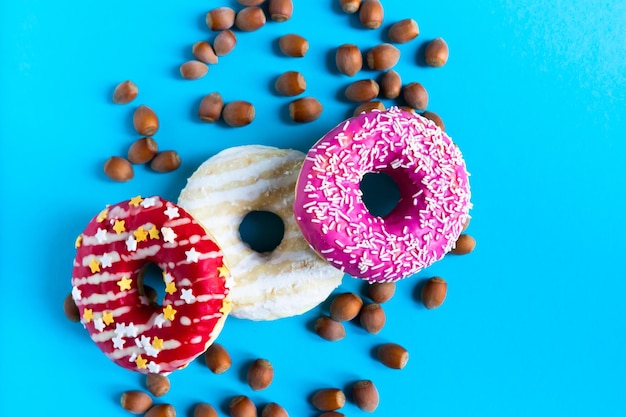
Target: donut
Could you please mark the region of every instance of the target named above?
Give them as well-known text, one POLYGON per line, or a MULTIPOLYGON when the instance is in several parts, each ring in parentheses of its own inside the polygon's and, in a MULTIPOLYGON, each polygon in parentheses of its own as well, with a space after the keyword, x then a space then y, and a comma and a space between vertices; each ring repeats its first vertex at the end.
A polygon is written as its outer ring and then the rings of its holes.
POLYGON ((460 150, 444 132, 431 121, 419 115, 393 107, 387 110, 364 113, 346 120, 328 132, 308 151, 300 173, 295 192, 294 214, 304 236, 311 246, 332 265, 352 276, 372 282, 390 282, 405 278, 436 262, 452 249, 468 217, 471 206, 468 173, 460 150), (400 201, 385 217, 372 215, 364 204, 360 184, 366 173, 385 173, 395 181, 400 191, 400 201))
POLYGON ((178 198, 178 204, 189 212, 209 230, 223 249, 233 280, 231 295, 233 317, 254 320, 272 320, 302 314, 324 301, 341 282, 343 274, 326 262, 313 251, 303 237, 293 215, 294 191, 295 183, 305 155, 301 152, 257 145, 249 145, 225 149, 204 162, 191 176, 178 198), (245 216, 254 211, 268 211, 280 217, 284 226, 283 239, 272 252, 258 253, 240 238, 239 227, 245 216))
POLYGON ((224 265, 222 251, 214 240, 197 221, 182 208, 157 196, 146 198, 138 196, 126 201, 108 206, 91 220, 76 241, 76 254, 73 265, 72 280, 72 296, 80 313, 81 321, 96 345, 114 362, 124 368, 142 373, 167 374, 184 367, 193 359, 205 351, 218 335, 230 310, 228 268, 224 265), (149 301, 145 294, 142 282, 146 268, 151 263, 161 267, 165 289, 162 305, 149 301))

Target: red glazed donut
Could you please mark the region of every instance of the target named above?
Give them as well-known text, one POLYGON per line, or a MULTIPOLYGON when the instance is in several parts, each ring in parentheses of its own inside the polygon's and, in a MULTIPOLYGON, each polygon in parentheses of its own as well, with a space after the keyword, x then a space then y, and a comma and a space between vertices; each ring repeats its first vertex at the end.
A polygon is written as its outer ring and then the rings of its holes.
POLYGON ((76 242, 77 251, 72 276, 72 295, 81 315, 81 321, 98 347, 113 361, 124 368, 143 373, 157 373, 166 374, 183 367, 206 350, 219 333, 230 310, 228 269, 224 265, 221 249, 195 219, 180 207, 159 197, 142 198, 138 197, 108 207, 90 221, 76 242), (141 282, 144 270, 150 262, 162 268, 166 293, 161 306, 151 303, 143 293, 141 282))
POLYGON ((296 188, 294 214, 304 236, 312 247, 331 264, 353 276, 373 282, 395 281, 413 274, 439 260, 454 247, 471 208, 468 175, 461 151, 441 129, 428 119, 393 107, 385 111, 365 113, 347 120, 330 131, 311 148, 302 167, 296 188), (384 217, 373 216, 363 204, 360 183, 366 173, 385 173, 395 180, 402 196, 396 207, 384 217))

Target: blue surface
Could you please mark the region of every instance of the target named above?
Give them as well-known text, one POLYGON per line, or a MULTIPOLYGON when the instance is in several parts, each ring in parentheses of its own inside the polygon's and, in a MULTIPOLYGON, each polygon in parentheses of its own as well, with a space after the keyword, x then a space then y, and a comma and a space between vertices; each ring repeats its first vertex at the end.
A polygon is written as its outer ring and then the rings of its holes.
MULTIPOLYGON (((405 81, 419 81, 430 91, 430 109, 442 115, 449 133, 462 149, 472 176, 473 218, 469 231, 479 242, 471 256, 448 258, 398 284, 398 295, 385 306, 388 323, 376 337, 349 323, 344 341, 325 342, 311 331, 311 323, 328 308, 326 304, 300 317, 259 324, 230 318, 219 340, 231 352, 234 366, 224 375, 212 375, 200 360, 171 376, 173 390, 159 402, 170 402, 185 416, 197 400, 213 403, 225 415, 225 407, 232 395, 247 394, 259 405, 273 400, 285 406, 292 416, 318 416, 307 398, 322 387, 348 387, 355 379, 372 378, 381 394, 378 416, 626 416, 626 327, 624 250, 626 195, 623 178, 626 147, 626 4, 622 1, 500 1, 466 2, 447 0, 435 2, 385 1, 385 28, 404 17, 417 19, 422 33, 414 42, 399 46, 402 54, 397 69, 405 81), (415 300, 420 281, 438 274, 449 282, 448 298, 441 308, 428 312, 415 300), (271 360, 276 368, 275 382, 265 391, 253 392, 242 379, 248 363, 259 356, 271 360), (370 356, 373 348, 387 340, 405 345, 412 355, 404 371, 386 369, 370 356), (425 41, 440 36, 446 39, 451 48, 449 63, 439 70, 418 66, 416 56, 425 41)), ((80 326, 65 319, 61 306, 70 285, 74 238, 102 207, 137 195, 158 194, 175 201, 187 178, 201 162, 229 145, 262 144, 305 150, 352 111, 352 105, 338 98, 350 80, 333 69, 332 51, 341 43, 353 42, 366 49, 384 40, 385 31, 362 30, 355 17, 342 14, 334 1, 296 1, 294 17, 286 23, 269 23, 257 32, 240 34, 238 47, 199 81, 181 80, 177 67, 189 58, 192 43, 213 37, 204 24, 204 14, 212 7, 235 4, 231 1, 189 2, 111 1, 106 3, 28 0, 0 3, 0 226, 2 302, 0 321, 0 415, 126 416, 117 401, 124 390, 143 388, 143 378, 107 361, 80 326), (137 135, 132 131, 131 112, 139 104, 148 104, 159 114, 161 127, 155 138, 162 149, 177 149, 184 162, 174 173, 156 174, 140 167, 131 183, 113 183, 102 174, 102 164, 110 155, 123 155, 137 135), (287 98, 276 96, 271 87, 275 78, 285 70, 301 70, 308 82, 307 92, 325 105, 323 115, 313 123, 298 126, 286 118, 287 98), (258 115, 250 126, 238 129, 200 123, 194 115, 201 96, 218 90, 227 101, 242 99, 254 102, 258 115), (310 39, 310 52, 302 59, 287 58, 277 53, 276 38, 292 31, 310 39), (110 98, 116 83, 132 78, 140 88, 139 98, 128 106, 113 105, 110 98)), ((347 277, 339 291, 362 290, 359 281, 347 277)), ((349 416, 366 415, 350 401, 343 410, 349 416)), ((354 79, 378 75, 365 70, 354 79)))

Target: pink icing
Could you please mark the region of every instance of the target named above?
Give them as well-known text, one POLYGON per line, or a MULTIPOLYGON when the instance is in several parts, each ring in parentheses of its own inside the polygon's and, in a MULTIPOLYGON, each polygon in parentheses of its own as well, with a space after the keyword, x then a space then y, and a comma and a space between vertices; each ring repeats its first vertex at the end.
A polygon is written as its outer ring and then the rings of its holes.
POLYGON ((365 113, 342 122, 323 137, 310 149, 304 162, 296 188, 294 214, 304 236, 314 250, 331 264, 352 276, 374 282, 393 281, 407 277, 439 260, 454 247, 471 208, 468 174, 461 152, 445 133, 431 121, 421 116, 394 107, 385 111, 365 113), (384 218, 371 215, 363 203, 360 182, 365 174, 379 172, 390 175, 399 187, 401 198, 396 207, 384 218))

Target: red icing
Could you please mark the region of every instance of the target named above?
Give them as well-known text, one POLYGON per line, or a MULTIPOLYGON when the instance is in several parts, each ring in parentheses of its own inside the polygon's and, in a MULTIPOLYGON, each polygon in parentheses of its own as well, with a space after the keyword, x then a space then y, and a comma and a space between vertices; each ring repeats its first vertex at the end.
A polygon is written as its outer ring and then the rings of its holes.
POLYGON ((223 256, 221 250, 198 222, 181 207, 157 197, 152 197, 137 204, 131 200, 109 206, 108 210, 93 218, 82 233, 74 264, 72 279, 74 297, 85 326, 94 342, 109 358, 122 367, 144 373, 167 373, 183 367, 203 352, 221 329, 221 322, 228 313, 230 304, 225 298, 229 292, 223 267, 223 256), (176 289, 172 294, 165 294, 162 306, 156 306, 140 295, 138 280, 140 272, 149 263, 154 263, 171 276, 176 289), (128 250, 127 241, 141 226, 147 234, 145 240, 137 242, 136 250, 128 250), (177 237, 167 243, 164 228, 171 228, 177 237), (118 233, 114 228, 116 221, 124 221, 125 231, 118 233), (130 280, 130 290, 121 290, 124 276, 130 280), (95 259, 98 264, 100 271, 93 271, 89 264, 95 259), (167 313, 171 307, 176 311, 172 320, 167 320, 167 313), (138 331, 136 336, 128 330, 131 323, 138 331), (196 263, 193 259, 194 251, 200 254, 196 263), (105 235, 100 229, 106 231, 105 241, 97 241, 105 235), (173 208, 177 208, 179 216, 171 219, 176 214, 173 208), (92 310, 92 319, 87 309, 92 310), (186 252, 192 253, 190 259, 186 252))

